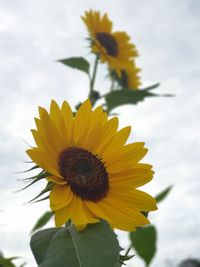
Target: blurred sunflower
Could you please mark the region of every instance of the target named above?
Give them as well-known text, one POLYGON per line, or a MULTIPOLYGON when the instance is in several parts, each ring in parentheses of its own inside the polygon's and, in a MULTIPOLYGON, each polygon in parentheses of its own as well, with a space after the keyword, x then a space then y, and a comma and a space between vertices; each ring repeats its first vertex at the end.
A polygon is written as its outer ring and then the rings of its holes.
POLYGON ((140 76, 139 78, 138 73, 142 70, 138 68, 133 64, 132 67, 122 70, 121 73, 120 77, 118 77, 118 80, 121 86, 125 88, 132 89, 139 89, 142 83, 141 82, 140 76))
POLYGON ((60 108, 56 102, 52 101, 49 114, 44 108, 39 107, 39 112, 40 118, 35 119, 37 130, 31 130, 37 146, 26 151, 29 156, 36 164, 49 173, 48 181, 52 181, 54 185, 50 193, 50 206, 54 213, 56 226, 59 227, 71 219, 77 229, 80 230, 84 229, 88 223, 97 223, 101 218, 107 221, 112 227, 129 231, 134 230, 135 228, 149 223, 148 219, 140 211, 150 211, 156 209, 156 203, 154 198, 136 188, 145 184, 151 180, 153 175, 152 166, 147 164, 138 163, 148 151, 144 147, 144 143, 140 142, 126 145, 126 142, 130 133, 130 127, 126 127, 118 131, 118 117, 108 119, 107 115, 100 106, 93 111, 89 100, 85 100, 74 117, 69 104, 65 101, 60 108))
POLYGON ((130 42, 130 38, 126 32, 112 32, 112 22, 108 19, 107 13, 101 16, 99 12, 90 10, 89 12, 86 11, 84 16, 81 17, 88 29, 92 44, 91 42, 92 52, 98 54, 102 63, 107 62, 111 70, 115 70, 119 76, 120 74, 120 70, 126 68, 130 67, 132 63, 131 62, 134 57, 138 56, 138 53, 136 49, 135 45, 130 42))

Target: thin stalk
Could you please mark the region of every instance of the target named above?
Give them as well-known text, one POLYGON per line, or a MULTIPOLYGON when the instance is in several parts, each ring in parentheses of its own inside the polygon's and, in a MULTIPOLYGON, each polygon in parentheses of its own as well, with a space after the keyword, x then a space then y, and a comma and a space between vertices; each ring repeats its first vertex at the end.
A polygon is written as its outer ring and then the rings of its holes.
POLYGON ((96 77, 97 69, 99 60, 99 56, 97 55, 95 60, 93 72, 92 77, 90 81, 90 85, 89 98, 91 98, 94 90, 94 86, 96 77))
POLYGON ((111 92, 114 91, 115 81, 116 80, 112 79, 110 90, 111 92))

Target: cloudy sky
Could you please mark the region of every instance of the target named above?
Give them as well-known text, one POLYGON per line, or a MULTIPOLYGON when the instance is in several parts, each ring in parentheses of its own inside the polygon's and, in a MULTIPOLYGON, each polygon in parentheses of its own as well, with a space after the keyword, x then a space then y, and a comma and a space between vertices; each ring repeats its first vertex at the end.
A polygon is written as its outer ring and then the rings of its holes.
MULTIPOLYGON (((29 205, 24 204, 41 189, 41 184, 20 193, 12 193, 23 185, 17 180, 22 176, 15 173, 28 167, 24 162, 27 158, 24 151, 27 147, 26 142, 33 144, 29 129, 34 127, 33 119, 37 114, 38 105, 48 107, 51 99, 56 99, 60 104, 65 98, 73 105, 87 97, 88 82, 87 77, 77 71, 69 69, 54 61, 58 59, 73 56, 85 56, 92 62, 93 58, 89 53, 85 42, 86 30, 80 19, 80 15, 91 8, 106 12, 113 21, 115 29, 127 31, 140 52, 140 57, 137 62, 142 69, 142 81, 145 86, 161 81, 161 86, 157 89, 157 93, 171 93, 177 96, 173 98, 150 98, 136 106, 126 106, 116 110, 121 116, 121 125, 133 125, 133 131, 130 140, 145 141, 149 151, 145 161, 154 164, 155 178, 145 189, 153 195, 171 184, 175 185, 168 198, 159 207, 159 211, 152 215, 152 221, 158 228, 158 251, 151 267, 167 266, 189 256, 199 257, 200 224, 200 199, 199 195, 200 185, 198 162, 200 158, 199 120, 200 92, 200 55, 199 51, 200 41, 199 31, 200 27, 200 2, 196 0, 126 0, 106 1, 78 0, 74 1, 36 0, 0 0, 0 143, 1 147, 0 152, 0 249, 8 256, 18 255, 24 257, 29 266, 36 266, 28 245, 30 239, 29 232, 36 220, 48 207, 48 203, 29 205)), ((107 83, 104 79, 104 70, 102 66, 99 73, 98 88, 105 92, 107 83)), ((127 239, 125 233, 119 233, 121 245, 127 246, 127 239)), ((143 266, 142 262, 135 258, 131 266, 143 266)))

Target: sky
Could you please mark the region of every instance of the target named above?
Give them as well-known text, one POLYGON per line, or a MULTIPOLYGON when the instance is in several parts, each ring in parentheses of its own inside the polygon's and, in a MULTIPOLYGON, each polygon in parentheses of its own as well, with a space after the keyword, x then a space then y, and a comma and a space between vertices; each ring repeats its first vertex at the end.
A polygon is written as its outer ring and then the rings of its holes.
MULTIPOLYGON (((158 250, 155 258, 152 263, 152 267, 165 266, 173 266, 186 257, 199 257, 200 224, 200 199, 199 195, 200 185, 198 162, 200 158, 199 120, 200 94, 200 55, 199 51, 200 39, 199 31, 200 27, 200 2, 196 0, 138 0, 94 1, 90 0, 82 1, 28 0, 0 0, 0 144, 0 249, 8 256, 18 255, 23 257, 29 266, 36 266, 31 252, 28 248, 30 239, 30 231, 38 217, 48 209, 48 203, 29 205, 25 204, 31 197, 35 196, 44 184, 38 184, 28 190, 16 193, 23 185, 19 180, 24 175, 16 173, 29 167, 24 161, 28 159, 25 153, 28 144, 33 144, 30 129, 35 127, 33 118, 38 115, 37 106, 49 107, 51 99, 56 99, 60 104, 65 99, 73 106, 87 98, 88 90, 88 78, 83 74, 59 64, 55 60, 73 56, 86 56, 90 62, 94 60, 87 47, 86 38, 86 30, 80 18, 83 13, 90 8, 106 12, 113 21, 115 30, 127 31, 141 54, 136 63, 142 70, 141 74, 143 86, 147 86, 159 82, 160 86, 156 91, 161 94, 167 93, 174 94, 174 98, 150 98, 140 103, 136 106, 126 106, 115 109, 120 116, 120 126, 132 125, 132 134, 129 141, 145 141, 149 151, 144 161, 154 165, 155 175, 153 181, 149 185, 145 186, 145 190, 153 195, 172 184, 173 188, 167 199, 159 205, 159 210, 151 215, 151 220, 158 230, 158 250)), ((104 94, 107 89, 107 81, 105 77, 105 68, 101 66, 96 86, 104 94)), ((128 244, 127 234, 118 231, 120 242, 125 248, 128 244)), ((136 257, 128 267, 144 266, 142 261, 136 257)))

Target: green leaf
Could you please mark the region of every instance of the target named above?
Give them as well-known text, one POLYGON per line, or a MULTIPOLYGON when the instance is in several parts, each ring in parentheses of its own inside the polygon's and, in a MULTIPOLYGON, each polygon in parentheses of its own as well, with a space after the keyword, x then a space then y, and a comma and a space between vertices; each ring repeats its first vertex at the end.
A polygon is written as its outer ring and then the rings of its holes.
POLYGON ((89 62, 84 58, 82 57, 70 57, 72 58, 68 58, 59 60, 57 60, 67 66, 69 66, 69 67, 77 69, 86 73, 89 74, 89 70, 90 66, 89 62))
POLYGON ((147 97, 169 96, 173 96, 171 95, 161 95, 153 93, 151 91, 159 86, 159 84, 155 84, 147 88, 138 90, 125 89, 113 91, 108 93, 109 94, 104 95, 106 101, 107 107, 108 112, 109 112, 115 108, 126 104, 136 104, 141 101, 142 101, 147 97))
POLYGON ((171 185, 169 186, 164 190, 158 194, 155 198, 156 198, 157 203, 160 202, 165 199, 171 190, 173 186, 171 185))
POLYGON ((32 233, 41 228, 48 223, 51 218, 52 218, 53 214, 53 212, 49 211, 46 212, 39 218, 31 231, 32 233))
POLYGON ((12 262, 13 259, 17 259, 19 257, 6 258, 2 256, 0 256, 0 267, 15 267, 15 266, 12 262))
POLYGON ((132 242, 132 245, 135 250, 141 258, 145 261, 147 267, 150 263, 154 256, 156 252, 156 229, 153 225, 149 225, 149 226, 138 228, 135 232, 131 232, 130 234, 130 238, 132 242))
POLYGON ((117 238, 113 231, 107 223, 103 221, 99 223, 93 224, 88 225, 87 228, 80 232, 77 232, 73 225, 62 228, 53 228, 40 231, 33 235, 31 239, 31 248, 35 258, 39 267, 101 267, 109 266, 110 267, 120 267, 119 259, 120 259, 119 253, 120 249, 117 238))

